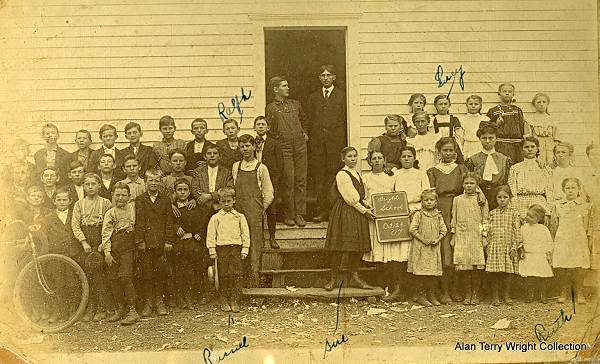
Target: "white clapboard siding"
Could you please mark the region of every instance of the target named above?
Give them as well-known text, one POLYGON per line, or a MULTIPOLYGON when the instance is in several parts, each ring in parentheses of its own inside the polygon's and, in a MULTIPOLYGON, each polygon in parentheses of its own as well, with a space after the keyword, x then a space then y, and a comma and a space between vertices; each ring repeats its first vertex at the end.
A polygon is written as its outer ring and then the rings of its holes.
MULTIPOLYGON (((598 117, 598 36, 597 3, 592 0, 565 1, 561 0, 343 0, 329 1, 261 0, 204 1, 188 0, 10 0, 0 11, 0 61, 0 105, 2 133, 19 134, 32 142, 32 151, 40 146, 40 125, 51 120, 61 129, 61 144, 73 151, 75 132, 82 128, 90 130, 96 143, 98 130, 103 123, 114 124, 119 130, 119 145, 124 147, 123 126, 130 121, 138 121, 144 129, 143 142, 150 144, 161 139, 157 120, 163 115, 173 115, 178 125, 176 137, 191 140, 190 123, 196 117, 207 119, 209 127, 208 139, 223 138, 217 106, 220 101, 229 106, 233 96, 249 91, 259 94, 257 80, 264 76, 264 65, 256 64, 257 55, 264 45, 256 43, 258 28, 249 14, 278 15, 291 20, 326 16, 335 27, 337 14, 357 14, 348 49, 356 50, 350 64, 357 65, 348 76, 349 94, 359 95, 350 109, 358 116, 350 127, 364 156, 369 139, 383 132, 383 120, 386 114, 409 114, 408 99, 412 93, 425 93, 429 103, 425 109, 434 113, 433 100, 437 94, 448 94, 449 84, 439 88, 433 76, 439 64, 447 73, 462 65, 466 74, 464 91, 456 82, 451 93, 452 113, 459 116, 466 111, 464 103, 467 95, 478 94, 484 98, 483 113, 496 104, 498 83, 510 82, 516 85, 515 103, 524 110, 526 118, 534 111, 530 101, 536 92, 546 92, 552 99, 548 110, 559 123, 562 135, 576 146, 575 163, 585 164, 584 147, 600 136, 598 117)), ((250 132, 252 118, 265 111, 252 97, 243 104, 244 116, 241 132, 250 132)), ((0 145, 11 138, 1 138, 0 145)))

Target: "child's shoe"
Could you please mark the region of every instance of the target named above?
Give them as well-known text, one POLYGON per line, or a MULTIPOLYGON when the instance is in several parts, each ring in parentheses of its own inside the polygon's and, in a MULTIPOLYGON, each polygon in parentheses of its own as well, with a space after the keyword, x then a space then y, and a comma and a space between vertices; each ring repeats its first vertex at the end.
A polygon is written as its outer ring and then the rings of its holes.
POLYGON ((452 304, 452 299, 446 292, 442 292, 442 293, 440 296, 440 302, 446 305, 448 305, 452 304))
POLYGON ((181 309, 189 309, 189 305, 187 301, 186 301, 182 295, 177 295, 177 299, 176 297, 177 302, 177 306, 181 309))
POLYGON ((584 293, 579 290, 577 292, 577 301, 576 299, 577 304, 587 304, 587 301, 585 297, 584 293))
POLYGON ((163 316, 167 315, 168 313, 168 312, 162 300, 160 299, 159 298, 156 302, 156 310, 158 315, 163 316))
POLYGON ((102 308, 101 308, 97 310, 95 316, 94 314, 93 321, 95 322, 99 322, 106 319, 107 318, 107 314, 105 310, 102 308))
POLYGON ((431 302, 428 301, 423 294, 421 294, 416 298, 415 302, 422 306, 429 307, 433 306, 432 305, 431 302))
POLYGON ((224 295, 220 295, 219 298, 219 306, 221 310, 225 312, 229 312, 231 311, 231 307, 230 307, 228 302, 224 295))
POLYGON ((428 295, 427 298, 430 303, 435 306, 441 306, 441 304, 437 299, 435 295, 434 291, 430 290, 428 295))
POLYGON ((480 300, 477 294, 473 294, 470 300, 470 304, 473 305, 478 305, 480 302, 480 300))
POLYGON ((120 324, 125 326, 135 324, 138 320, 139 322, 140 317, 136 311, 134 306, 130 306, 126 315, 120 322, 120 324))
POLYGON ((510 305, 514 302, 513 301, 510 295, 510 291, 509 290, 505 290, 503 295, 504 301, 505 304, 510 305))
POLYGON ((383 301, 388 302, 394 302, 398 300, 400 296, 400 285, 396 284, 393 289, 392 293, 387 296, 382 298, 383 301))
POLYGON ((534 297, 534 293, 533 289, 530 289, 527 293, 525 301, 526 303, 530 303, 533 302, 534 297))
POLYGON ((237 298, 233 298, 229 300, 229 306, 231 310, 231 312, 240 312, 240 309, 237 298))
POLYGON ((174 294, 170 294, 167 300, 167 306, 171 308, 174 308, 179 306, 179 302, 178 299, 179 297, 176 298, 174 294))
POLYGON ((564 303, 568 300, 569 292, 569 287, 567 286, 565 287, 563 287, 560 297, 558 298, 558 302, 560 303, 564 303))
POLYGON ((118 304, 118 306, 114 311, 108 318, 107 321, 111 322, 115 322, 120 321, 123 315, 124 307, 122 304, 118 304))
POLYGON ((152 306, 150 302, 150 300, 146 300, 146 301, 142 310, 141 315, 143 317, 150 317, 152 314, 152 306))

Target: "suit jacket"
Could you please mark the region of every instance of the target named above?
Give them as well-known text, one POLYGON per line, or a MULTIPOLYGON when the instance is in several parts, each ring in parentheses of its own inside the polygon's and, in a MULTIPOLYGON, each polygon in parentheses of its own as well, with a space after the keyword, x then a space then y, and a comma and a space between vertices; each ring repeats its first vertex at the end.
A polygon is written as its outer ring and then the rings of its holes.
MULTIPOLYGON (((72 209, 75 203, 79 200, 79 196, 73 183, 69 184, 68 187, 69 195, 70 199, 70 203, 69 208, 71 208, 72 209)), ((102 193, 102 185, 100 193, 101 192, 102 193)), ((109 200, 111 199, 109 198, 108 198, 109 200)))
POLYGON ((123 159, 128 155, 135 155, 139 163, 140 171, 138 175, 145 179, 145 172, 149 169, 154 168, 158 168, 158 157, 151 146, 140 144, 137 155, 135 154, 131 145, 130 145, 120 151, 124 154, 123 159))
MULTIPOLYGON (((69 183, 69 167, 71 160, 71 154, 62 148, 58 147, 56 152, 56 156, 55 167, 57 170, 60 180, 58 185, 65 185, 69 183)), ((34 155, 35 164, 36 170, 36 175, 34 179, 35 183, 39 183, 42 171, 47 167, 47 152, 46 147, 42 149, 37 151, 34 155)))
POLYGON ((123 180, 113 174, 110 184, 108 188, 108 190, 105 186, 104 183, 100 183, 100 185, 99 196, 109 200, 110 201, 112 201, 112 196, 113 188, 116 182, 123 180))
POLYGON ((47 232, 47 236, 49 244, 49 253, 63 254, 72 258, 77 258, 79 254, 83 251, 80 243, 74 237, 71 227, 72 215, 73 211, 69 207, 66 223, 63 223, 58 216, 56 210, 53 210, 46 215, 45 220, 45 227, 47 232))
MULTIPOLYGON (((115 168, 114 173, 118 178, 118 180, 123 180, 126 176, 123 170, 123 165, 124 159, 127 154, 124 150, 120 150, 115 148, 115 168)), ((93 151, 90 155, 88 162, 89 172, 95 173, 100 175, 99 166, 99 161, 102 155, 105 155, 103 146, 98 149, 93 151)))
MULTIPOLYGON (((212 197, 211 201, 209 201, 201 205, 204 209, 213 209, 218 202, 218 196, 216 192, 223 187, 233 187, 234 185, 233 178, 230 170, 220 165, 219 164, 215 186, 215 192, 211 193, 212 197)), ((193 170, 192 177, 192 194, 196 201, 201 193, 209 193, 209 189, 208 166, 205 164, 193 170)))
MULTIPOLYGON (((494 174, 492 177, 492 181, 488 181, 480 180, 480 187, 487 186, 500 186, 508 183, 509 172, 511 163, 510 158, 499 152, 496 152, 491 155, 498 169, 498 174, 494 174)), ((465 162, 465 166, 471 171, 476 173, 482 179, 487 159, 487 155, 481 151, 469 157, 465 162)))
POLYGON ((272 135, 268 134, 266 139, 262 146, 262 158, 261 163, 267 166, 271 180, 275 190, 279 190, 280 184, 279 184, 283 169, 283 155, 278 140, 273 137, 272 135))
MULTIPOLYGON (((86 172, 89 171, 89 164, 91 153, 95 150, 88 147, 85 150, 85 159, 81 161, 83 165, 86 172)), ((76 152, 71 153, 71 161, 79 161, 79 150, 74 151, 76 152)))
POLYGON ((223 139, 216 142, 216 146, 218 147, 221 159, 220 160, 220 165, 224 166, 231 170, 233 164, 237 161, 241 161, 243 157, 239 149, 239 146, 236 150, 230 149, 229 143, 227 139, 223 139))
POLYGON ((135 200, 135 211, 136 215, 135 222, 135 240, 137 243, 144 242, 147 249, 164 249, 165 242, 173 243, 176 239, 173 222, 174 218, 171 201, 168 196, 159 194, 153 204, 147 191, 139 196, 135 200))
POLYGON ((200 153, 194 153, 194 147, 195 139, 186 144, 186 148, 185 150, 187 163, 185 173, 188 175, 192 175, 193 171, 200 166, 201 162, 205 162, 205 155, 206 149, 210 146, 215 146, 215 144, 207 140, 205 140, 203 147, 200 153))
POLYGON ((340 152, 347 144, 346 131, 347 125, 346 94, 341 88, 336 86, 327 99, 324 98, 323 91, 321 87, 307 97, 306 104, 306 109, 308 121, 308 131, 310 147, 310 155, 317 156, 327 154, 338 156, 340 152))

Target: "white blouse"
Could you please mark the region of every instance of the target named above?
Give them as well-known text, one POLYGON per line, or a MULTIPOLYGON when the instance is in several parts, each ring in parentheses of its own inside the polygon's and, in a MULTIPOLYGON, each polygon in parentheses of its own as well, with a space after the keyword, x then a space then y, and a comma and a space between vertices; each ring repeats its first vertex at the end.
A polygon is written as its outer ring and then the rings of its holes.
POLYGON ((395 183, 394 190, 397 191, 405 191, 407 195, 408 204, 415 204, 421 202, 421 194, 423 190, 430 188, 430 183, 426 173, 424 170, 412 168, 407 170, 403 168, 394 170, 395 183))
POLYGON ((344 170, 349 172, 357 179, 362 183, 363 183, 362 179, 357 171, 346 166, 344 166, 343 169, 336 174, 336 182, 338 190, 343 199, 344 199, 345 203, 354 208, 362 214, 366 213, 368 209, 360 203, 360 197, 359 192, 355 188, 352 182, 352 180, 344 170))

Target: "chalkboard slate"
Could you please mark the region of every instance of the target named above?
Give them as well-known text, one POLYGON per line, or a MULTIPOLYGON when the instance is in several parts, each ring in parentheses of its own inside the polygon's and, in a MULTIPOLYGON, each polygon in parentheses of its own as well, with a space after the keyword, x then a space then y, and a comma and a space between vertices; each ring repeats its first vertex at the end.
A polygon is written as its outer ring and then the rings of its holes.
POLYGON ((409 211, 406 193, 402 191, 397 192, 372 194, 372 204, 374 209, 374 213, 377 218, 395 216, 408 215, 409 211))
POLYGON ((408 216, 398 216, 394 217, 379 218, 375 220, 376 227, 376 231, 379 242, 391 242, 412 240, 412 237, 409 232, 410 220, 408 216))

